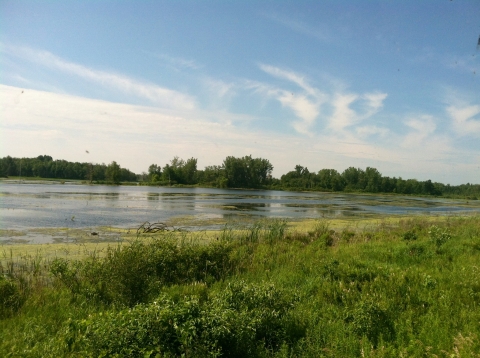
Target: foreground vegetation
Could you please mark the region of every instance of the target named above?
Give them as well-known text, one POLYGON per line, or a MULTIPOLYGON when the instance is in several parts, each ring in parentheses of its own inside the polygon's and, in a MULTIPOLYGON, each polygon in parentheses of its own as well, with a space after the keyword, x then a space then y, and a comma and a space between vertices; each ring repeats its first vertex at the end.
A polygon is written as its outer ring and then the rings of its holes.
POLYGON ((174 233, 142 234, 130 242, 108 248, 100 255, 95 251, 86 252, 83 259, 63 257, 44 259, 38 256, 10 257, 5 250, 0 281, 0 356, 53 357, 62 356, 203 357, 480 357, 480 216, 439 219, 421 217, 393 222, 385 220, 369 226, 351 225, 340 228, 325 221, 319 221, 308 231, 289 230, 284 220, 257 222, 241 229, 227 227, 212 240, 206 241, 196 234, 174 233))
POLYGON ((428 195, 463 198, 476 201, 480 196, 480 184, 464 184, 455 186, 447 185, 429 180, 423 181, 383 176, 377 169, 368 167, 364 170, 359 168, 349 167, 341 173, 334 169, 322 169, 316 173, 298 164, 294 170, 282 175, 280 179, 272 178, 273 165, 266 159, 247 156, 239 158, 227 156, 221 165, 208 166, 198 171, 196 157, 185 160, 176 157, 162 167, 156 164, 149 165, 148 172, 137 175, 114 162, 110 164, 74 163, 61 160, 53 160, 50 156, 42 155, 35 158, 13 158, 9 156, 0 159, 0 177, 22 176, 27 177, 86 180, 92 183, 110 183, 114 184, 134 182, 150 185, 196 185, 221 188, 253 188, 285 190, 308 190, 342 192, 390 193, 413 195, 428 195))

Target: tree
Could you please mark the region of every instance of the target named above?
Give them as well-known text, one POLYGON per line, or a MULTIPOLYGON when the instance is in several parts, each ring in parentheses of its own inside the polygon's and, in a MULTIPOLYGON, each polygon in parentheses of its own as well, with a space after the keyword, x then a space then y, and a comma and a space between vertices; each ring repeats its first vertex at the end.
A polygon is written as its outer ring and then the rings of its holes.
POLYGON ((120 173, 121 175, 120 169, 121 169, 119 165, 114 161, 112 161, 112 163, 107 166, 105 175, 107 181, 112 183, 119 184, 120 182, 120 173))
POLYGON ((163 169, 161 177, 162 177, 162 181, 170 183, 169 184, 169 185, 177 183, 176 179, 176 175, 175 168, 174 168, 168 164, 166 164, 163 169))
POLYGON ((227 180, 225 176, 225 169, 221 166, 214 165, 212 166, 208 166, 202 171, 197 171, 197 175, 199 179, 199 182, 205 184, 217 187, 223 188, 227 186, 227 180))
POLYGON ((334 169, 321 169, 318 174, 318 183, 321 188, 329 190, 338 191, 343 190, 343 179, 338 172, 334 169))
POLYGON ((160 181, 161 177, 161 168, 160 166, 155 164, 151 164, 148 169, 148 177, 151 182, 155 182, 160 181))
POLYGON ((183 166, 180 170, 181 174, 181 182, 184 184, 195 184, 196 182, 197 166, 197 159, 192 157, 185 162, 183 166))
POLYGON ((374 168, 368 167, 367 167, 365 171, 365 191, 375 193, 380 191, 382 182, 382 177, 378 170, 374 168))
POLYGON ((342 173, 342 177, 344 178, 346 186, 346 189, 353 190, 363 190, 365 187, 364 183, 365 175, 364 171, 359 168, 349 167, 342 173))
POLYGON ((253 158, 249 155, 241 158, 236 158, 232 156, 229 156, 224 160, 223 165, 225 176, 227 180, 227 186, 237 188, 257 188, 268 184, 268 183, 271 178, 271 174, 273 167, 267 159, 257 158, 253 158))
POLYGON ((3 158, 2 158, 0 163, 0 174, 5 177, 12 176, 17 174, 17 168, 15 161, 12 157, 8 156, 3 158))

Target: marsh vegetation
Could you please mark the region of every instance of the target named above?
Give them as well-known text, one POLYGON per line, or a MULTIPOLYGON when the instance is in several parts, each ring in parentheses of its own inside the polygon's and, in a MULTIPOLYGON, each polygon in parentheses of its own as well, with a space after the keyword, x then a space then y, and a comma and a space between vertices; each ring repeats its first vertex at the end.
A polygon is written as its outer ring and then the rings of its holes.
POLYGON ((163 232, 141 234, 121 243, 99 247, 84 245, 69 258, 69 254, 45 256, 41 253, 21 255, 3 246, 0 283, 1 325, 0 356, 52 357, 65 356, 200 357, 205 356, 250 357, 478 357, 480 350, 480 269, 480 216, 465 217, 425 217, 341 222, 319 220, 302 229, 281 219, 263 220, 235 227, 227 226, 214 237, 190 232, 163 232))

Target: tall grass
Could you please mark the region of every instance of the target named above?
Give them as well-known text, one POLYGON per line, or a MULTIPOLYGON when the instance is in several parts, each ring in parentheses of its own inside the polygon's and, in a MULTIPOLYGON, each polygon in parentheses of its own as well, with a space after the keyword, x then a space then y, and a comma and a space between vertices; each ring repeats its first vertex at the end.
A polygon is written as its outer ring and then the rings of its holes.
POLYGON ((319 221, 309 233, 290 231, 283 220, 263 221, 241 227, 227 227, 211 242, 193 239, 186 234, 180 237, 168 233, 139 239, 126 245, 112 247, 101 256, 92 253, 82 260, 25 258, 23 264, 11 256, 0 280, 1 325, 0 356, 75 356, 202 357, 206 356, 247 357, 480 357, 480 217, 471 217, 453 217, 446 220, 419 218, 402 220, 394 225, 386 221, 364 228, 354 224, 335 231, 327 220, 319 221))

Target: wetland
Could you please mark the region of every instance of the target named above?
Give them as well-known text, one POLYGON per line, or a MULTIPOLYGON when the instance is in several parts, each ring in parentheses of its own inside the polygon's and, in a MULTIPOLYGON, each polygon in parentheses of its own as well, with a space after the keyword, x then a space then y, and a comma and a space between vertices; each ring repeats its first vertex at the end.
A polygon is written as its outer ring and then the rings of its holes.
POLYGON ((261 219, 276 218, 287 219, 292 222, 318 218, 351 220, 397 216, 428 215, 442 216, 447 215, 461 215, 480 212, 480 201, 474 201, 394 195, 357 194, 228 189, 90 185, 73 184, 9 183, 2 182, 0 186, 0 243, 53 243, 79 241, 119 241, 121 237, 134 231, 144 222, 160 222, 189 231, 219 230, 229 224, 250 223, 261 219))

